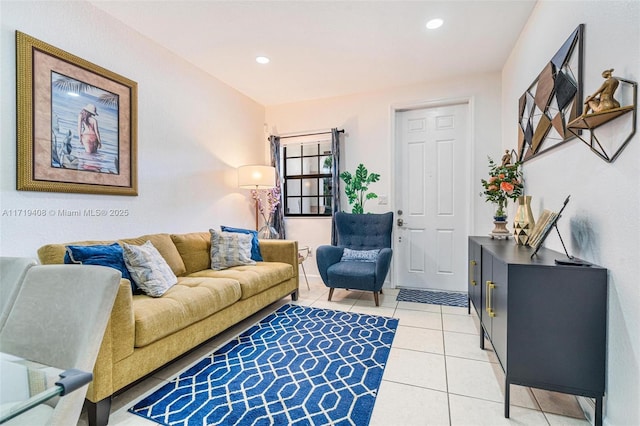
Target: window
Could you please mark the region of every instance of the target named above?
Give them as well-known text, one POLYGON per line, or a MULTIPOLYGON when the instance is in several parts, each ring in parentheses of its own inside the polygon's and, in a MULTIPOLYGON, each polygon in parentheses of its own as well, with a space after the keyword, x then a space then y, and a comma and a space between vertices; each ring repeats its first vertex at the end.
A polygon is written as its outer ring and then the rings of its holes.
POLYGON ((320 142, 290 143, 284 146, 283 152, 284 182, 284 208, 285 216, 331 216, 332 190, 332 157, 330 141, 318 141, 320 142))

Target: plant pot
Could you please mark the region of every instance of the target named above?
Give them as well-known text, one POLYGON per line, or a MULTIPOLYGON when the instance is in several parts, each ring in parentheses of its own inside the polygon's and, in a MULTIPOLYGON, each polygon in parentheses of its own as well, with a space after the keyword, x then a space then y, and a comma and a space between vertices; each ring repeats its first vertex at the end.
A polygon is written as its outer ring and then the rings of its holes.
POLYGON ((502 237, 506 237, 507 239, 510 234, 510 231, 506 228, 507 224, 506 216, 502 216, 504 217, 495 217, 493 222, 495 226, 491 233, 492 236, 502 237))

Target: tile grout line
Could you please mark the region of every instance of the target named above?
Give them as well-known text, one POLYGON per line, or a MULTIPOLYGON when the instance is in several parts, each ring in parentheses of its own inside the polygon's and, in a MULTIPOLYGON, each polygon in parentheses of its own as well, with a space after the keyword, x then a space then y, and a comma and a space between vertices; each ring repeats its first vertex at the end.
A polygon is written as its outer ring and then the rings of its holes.
POLYGON ((441 312, 441 317, 442 329, 441 333, 443 349, 445 379, 447 400, 447 407, 448 411, 449 425, 452 425, 451 402, 450 398, 449 385, 449 381, 447 365, 447 352, 444 333, 444 321, 442 317, 442 309, 441 312))

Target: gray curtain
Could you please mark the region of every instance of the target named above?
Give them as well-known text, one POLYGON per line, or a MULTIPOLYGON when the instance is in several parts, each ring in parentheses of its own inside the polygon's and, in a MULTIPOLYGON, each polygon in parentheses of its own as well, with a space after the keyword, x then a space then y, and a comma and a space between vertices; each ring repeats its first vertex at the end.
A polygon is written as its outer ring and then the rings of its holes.
POLYGON ((271 165, 275 167, 276 175, 276 184, 280 189, 281 199, 275 211, 272 225, 278 233, 280 239, 286 239, 283 202, 284 190, 281 177, 280 156, 281 149, 280 138, 279 136, 271 135, 269 138, 270 145, 271 165))
MULTIPOLYGON (((335 217, 335 213, 341 211, 340 200, 340 179, 339 175, 340 171, 340 133, 337 128, 331 128, 332 140, 332 154, 333 158, 332 165, 332 217, 335 217)), ((331 244, 335 246, 337 243, 337 232, 335 220, 332 219, 331 244)))

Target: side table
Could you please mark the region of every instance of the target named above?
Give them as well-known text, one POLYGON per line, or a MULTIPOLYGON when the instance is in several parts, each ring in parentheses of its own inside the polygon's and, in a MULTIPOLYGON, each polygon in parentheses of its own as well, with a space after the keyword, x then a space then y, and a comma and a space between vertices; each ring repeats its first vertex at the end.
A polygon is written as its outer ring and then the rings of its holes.
POLYGON ((302 268, 306 283, 308 289, 310 290, 310 288, 307 277, 306 272, 304 265, 304 261, 309 257, 310 253, 310 247, 308 246, 302 246, 304 247, 299 247, 298 252, 298 264, 302 266, 302 268))

